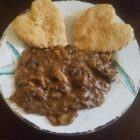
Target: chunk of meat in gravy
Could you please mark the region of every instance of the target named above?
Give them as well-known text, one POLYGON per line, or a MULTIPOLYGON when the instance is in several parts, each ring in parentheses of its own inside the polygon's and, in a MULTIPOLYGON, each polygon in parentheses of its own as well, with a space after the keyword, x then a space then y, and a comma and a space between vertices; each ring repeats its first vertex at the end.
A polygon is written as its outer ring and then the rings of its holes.
POLYGON ((25 50, 22 55, 21 59, 19 61, 15 76, 16 82, 16 91, 11 99, 24 109, 27 113, 36 113, 47 116, 50 121, 53 125, 63 125, 70 124, 78 114, 78 109, 84 109, 99 106, 104 102, 104 95, 109 91, 111 83, 114 79, 116 72, 112 66, 112 60, 111 53, 97 53, 89 51, 79 50, 70 46, 62 47, 57 46, 49 49, 37 49, 33 48, 25 50))

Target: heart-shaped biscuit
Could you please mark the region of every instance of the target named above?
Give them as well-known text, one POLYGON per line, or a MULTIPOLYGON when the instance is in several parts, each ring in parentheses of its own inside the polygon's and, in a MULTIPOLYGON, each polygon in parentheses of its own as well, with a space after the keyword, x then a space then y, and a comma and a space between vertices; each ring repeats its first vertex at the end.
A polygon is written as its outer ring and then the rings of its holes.
POLYGON ((18 37, 30 46, 34 47, 45 48, 52 47, 56 45, 62 45, 62 46, 66 45, 66 37, 64 21, 63 17, 60 13, 59 11, 54 5, 51 0, 37 0, 32 3, 31 9, 28 14, 21 15, 16 18, 13 23, 13 27, 18 37))
POLYGON ((128 42, 132 40, 134 36, 133 29, 129 24, 121 23, 117 22, 116 19, 116 15, 115 10, 111 5, 107 4, 99 4, 95 6, 90 8, 84 13, 81 16, 76 22, 74 28, 74 40, 73 42, 74 46, 79 48, 80 49, 85 49, 94 51, 99 52, 104 52, 117 50, 127 46, 128 42))

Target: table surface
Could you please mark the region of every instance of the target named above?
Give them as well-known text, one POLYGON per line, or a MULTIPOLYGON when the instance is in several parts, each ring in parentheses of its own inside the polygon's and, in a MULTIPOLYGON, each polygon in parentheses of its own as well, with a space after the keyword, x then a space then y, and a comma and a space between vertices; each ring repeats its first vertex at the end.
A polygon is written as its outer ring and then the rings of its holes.
MULTIPOLYGON (((1 96, 0 98, 0 140, 35 140, 42 139, 40 140, 53 139, 68 139, 68 140, 72 139, 78 140, 76 139, 83 140, 116 140, 139 140, 140 138, 140 93, 135 100, 135 101, 128 111, 117 121, 109 126, 97 132, 85 135, 79 136, 58 136, 44 133, 37 130, 29 126, 22 121, 13 114, 4 102, 2 98, 1 96)), ((115 8, 118 15, 127 23, 131 24, 134 29, 136 38, 140 44, 140 1, 138 0, 89 0, 87 1, 95 4, 98 3, 108 3, 112 4, 115 8)), ((0 37, 10 22, 19 14, 26 9, 30 7, 32 0, 0 0, 0 37)))

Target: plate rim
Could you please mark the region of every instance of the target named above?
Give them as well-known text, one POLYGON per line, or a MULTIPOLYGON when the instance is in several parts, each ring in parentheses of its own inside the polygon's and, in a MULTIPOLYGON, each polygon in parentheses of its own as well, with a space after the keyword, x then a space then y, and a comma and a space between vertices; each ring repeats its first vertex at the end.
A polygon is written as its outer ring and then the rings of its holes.
MULTIPOLYGON (((23 117, 11 107, 10 106, 4 97, 1 90, 1 86, 0 89, 0 95, 5 104, 10 110, 13 114, 17 116, 17 118, 23 122, 25 122, 27 125, 36 129, 39 131, 46 133, 58 135, 67 136, 77 136, 84 135, 96 132, 101 130, 111 125, 117 121, 118 120, 132 108, 132 106, 136 99, 140 90, 140 79, 137 87, 136 96, 135 94, 134 99, 123 111, 120 115, 106 123, 100 126, 99 126, 92 130, 83 131, 83 132, 66 133, 57 132, 48 130, 42 129, 38 126, 27 119, 23 117)), ((6 36, 6 32, 7 28, 11 25, 12 21, 6 28, 2 35, 0 39, 0 48, 1 46, 3 41, 5 36, 6 36)), ((71 0, 66 1, 62 0, 63 1, 52 1, 55 3, 68 2, 72 2, 71 0)), ((89 2, 85 2, 77 0, 75 1, 74 2, 86 3, 95 5, 97 5, 89 2)), ((20 14, 19 15, 27 13, 30 9, 27 9, 20 14)), ((135 39, 134 39, 138 45, 139 45, 137 40, 135 39)), ((140 46, 139 48, 139 53, 140 51, 140 46)))

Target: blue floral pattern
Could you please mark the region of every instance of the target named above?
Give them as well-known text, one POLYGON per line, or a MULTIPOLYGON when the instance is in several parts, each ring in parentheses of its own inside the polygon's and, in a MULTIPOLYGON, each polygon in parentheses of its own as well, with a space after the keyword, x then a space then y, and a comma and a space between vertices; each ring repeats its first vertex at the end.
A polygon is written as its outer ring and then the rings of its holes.
POLYGON ((10 75, 15 73, 16 66, 16 62, 17 62, 21 55, 17 49, 15 49, 15 47, 8 41, 6 41, 6 46, 7 46, 10 53, 11 58, 13 62, 12 64, 6 66, 0 67, 0 75, 10 75))
POLYGON ((130 77, 129 76, 119 64, 117 61, 114 61, 114 64, 117 72, 117 76, 120 81, 129 91, 135 95, 136 95, 136 93, 134 83, 130 77))

